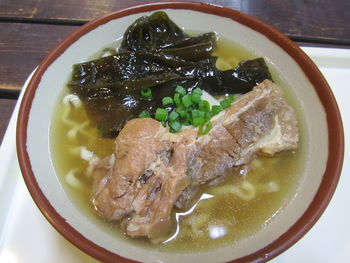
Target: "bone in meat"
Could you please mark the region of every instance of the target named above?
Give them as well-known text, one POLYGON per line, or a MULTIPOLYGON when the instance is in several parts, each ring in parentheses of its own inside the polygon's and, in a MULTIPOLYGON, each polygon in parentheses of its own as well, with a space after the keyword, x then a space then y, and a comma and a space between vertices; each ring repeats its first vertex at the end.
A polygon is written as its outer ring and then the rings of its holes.
POLYGON ((168 232, 171 224, 171 211, 175 203, 180 207, 184 207, 192 197, 198 187, 213 180, 226 175, 228 171, 234 167, 248 164, 256 154, 266 154, 271 155, 283 151, 296 149, 298 142, 298 132, 297 123, 294 111, 286 102, 279 87, 270 81, 266 80, 257 86, 250 92, 242 96, 227 109, 212 119, 213 127, 207 135, 199 136, 196 128, 185 130, 175 134, 171 133, 158 122, 152 119, 135 119, 128 122, 122 130, 116 140, 115 161, 113 167, 108 170, 105 177, 101 176, 101 168, 96 169, 98 182, 94 182, 95 187, 92 198, 93 205, 100 216, 109 220, 121 220, 127 234, 131 236, 146 236, 150 238, 156 238, 168 232))

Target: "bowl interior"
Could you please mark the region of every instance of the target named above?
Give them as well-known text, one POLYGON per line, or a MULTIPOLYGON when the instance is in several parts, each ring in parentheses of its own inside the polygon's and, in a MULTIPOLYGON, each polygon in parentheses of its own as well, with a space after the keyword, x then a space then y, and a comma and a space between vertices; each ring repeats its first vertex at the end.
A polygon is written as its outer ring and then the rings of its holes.
MULTIPOLYGON (((52 162, 50 144, 50 127, 55 105, 70 75, 72 65, 85 60, 99 50, 120 38, 128 26, 136 19, 143 15, 149 15, 154 11, 132 13, 116 18, 111 16, 78 33, 70 40, 71 44, 56 50, 41 77, 37 79, 37 87, 30 108, 26 133, 26 150, 28 154, 31 167, 37 185, 28 188, 38 188, 49 204, 61 217, 57 217, 49 211, 44 212, 57 229, 62 232, 66 232, 59 225, 64 221, 81 235, 62 233, 80 247, 84 248, 80 243, 89 240, 96 245, 123 257, 144 262, 175 262, 195 260, 201 262, 226 261, 246 256, 262 249, 277 240, 291 228, 303 215, 312 201, 320 185, 326 168, 328 156, 328 127, 326 113, 318 95, 308 77, 291 55, 267 36, 252 29, 232 19, 213 14, 198 11, 182 9, 164 9, 173 21, 186 30, 204 32, 214 31, 219 35, 245 47, 257 56, 263 56, 267 61, 270 68, 274 70, 283 83, 287 83, 285 90, 295 98, 297 110, 303 113, 300 123, 303 128, 302 140, 307 141, 304 155, 305 159, 297 192, 285 208, 283 212, 276 215, 272 224, 268 224, 252 238, 245 239, 238 243, 208 251, 203 251, 199 253, 183 252, 179 253, 154 250, 150 253, 148 249, 130 244, 121 239, 117 239, 107 231, 103 231, 90 220, 70 199, 61 185, 52 162), (80 36, 82 32, 86 34, 80 36)), ((295 238, 291 232, 274 247, 276 251, 285 249, 299 238, 303 230, 299 228, 295 232, 295 238)), ((238 21, 245 20, 238 16, 238 21)))

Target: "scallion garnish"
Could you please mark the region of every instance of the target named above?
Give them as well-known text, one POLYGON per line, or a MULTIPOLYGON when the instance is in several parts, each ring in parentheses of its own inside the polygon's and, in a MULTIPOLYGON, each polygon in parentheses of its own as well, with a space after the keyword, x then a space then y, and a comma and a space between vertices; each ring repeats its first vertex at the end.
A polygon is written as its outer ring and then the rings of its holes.
POLYGON ((192 105, 193 104, 191 96, 191 94, 187 94, 182 97, 182 102, 183 104, 186 108, 192 105))
POLYGON ((185 96, 187 92, 186 91, 182 86, 177 86, 175 90, 175 92, 180 94, 181 96, 185 96))
POLYGON ((207 111, 205 114, 205 118, 206 120, 210 120, 214 115, 211 111, 207 111))
POLYGON ((231 100, 228 98, 226 98, 220 101, 220 106, 221 104, 222 109, 224 109, 228 108, 231 104, 231 100))
POLYGON ((212 113, 215 115, 221 112, 222 109, 220 105, 213 105, 212 108, 212 113))
POLYGON ((191 98, 192 102, 198 104, 200 102, 201 98, 201 94, 196 93, 192 93, 191 96, 191 98))
POLYGON ((180 108, 177 108, 176 111, 180 116, 181 118, 185 118, 187 115, 188 114, 187 111, 180 108))
POLYGON ((155 115, 155 119, 159 121, 166 121, 168 116, 168 111, 165 109, 161 108, 157 108, 155 115))
POLYGON ((198 116, 203 117, 205 117, 205 112, 201 110, 198 110, 198 116))
POLYGON ((197 95, 201 96, 203 95, 203 91, 199 88, 195 88, 192 92, 192 94, 199 94, 197 95))
POLYGON ((151 116, 149 112, 145 110, 143 111, 139 114, 139 118, 150 118, 151 116))
POLYGON ((233 94, 231 94, 226 97, 230 100, 231 104, 235 99, 235 95, 233 94))
POLYGON ((182 104, 181 100, 181 96, 180 93, 175 93, 174 98, 174 102, 177 107, 180 107, 182 104))
POLYGON ((206 122, 201 124, 199 127, 199 133, 202 135, 208 134, 212 127, 212 123, 210 121, 206 121, 206 122))
POLYGON ((208 101, 204 100, 200 100, 199 104, 198 105, 199 110, 201 110, 205 112, 211 111, 210 110, 210 105, 208 101))
MULTIPOLYGON (((159 121, 165 128, 168 123, 171 132, 175 133, 181 130, 183 126, 192 125, 198 128, 198 133, 201 135, 207 134, 212 128, 211 118, 219 113, 224 109, 228 108, 235 99, 235 95, 226 95, 224 99, 220 101, 220 105, 216 105, 210 106, 209 102, 201 99, 203 92, 200 88, 193 89, 191 93, 187 93, 186 89, 180 86, 176 86, 173 98, 168 96, 162 99, 162 104, 164 108, 157 108, 155 114, 154 118, 159 121)), ((143 98, 149 98, 153 95, 150 88, 140 90, 143 98)), ((140 118, 147 118, 152 116, 148 111, 144 110, 139 115, 140 118)))
POLYGON ((173 98, 169 97, 164 97, 162 100, 162 102, 163 106, 167 106, 175 104, 174 103, 173 98))
POLYGON ((152 95, 152 92, 150 88, 143 88, 145 89, 141 89, 141 94, 142 98, 147 99, 151 99, 152 95))
POLYGON ((169 115, 168 119, 170 120, 168 121, 173 121, 177 119, 179 116, 179 115, 176 111, 172 111, 169 115))
POLYGON ((192 118, 198 117, 199 115, 199 110, 197 109, 193 109, 192 111, 191 109, 191 114, 192 118))
POLYGON ((196 127, 204 123, 205 122, 205 118, 201 116, 196 116, 198 117, 194 117, 192 120, 193 127, 194 126, 196 127))
POLYGON ((173 132, 177 132, 181 130, 182 126, 178 121, 172 121, 169 123, 170 129, 171 127, 170 131, 173 132))

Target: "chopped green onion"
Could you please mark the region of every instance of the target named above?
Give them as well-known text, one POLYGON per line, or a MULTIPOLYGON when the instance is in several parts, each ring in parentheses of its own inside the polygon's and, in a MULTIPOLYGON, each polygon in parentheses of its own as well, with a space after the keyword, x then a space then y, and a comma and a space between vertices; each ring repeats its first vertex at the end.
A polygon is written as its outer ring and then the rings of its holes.
POLYGON ((232 103, 235 99, 235 95, 233 94, 228 95, 227 97, 231 102, 232 103))
POLYGON ((200 88, 195 88, 192 92, 192 94, 199 94, 197 95, 202 96, 203 92, 200 88))
POLYGON ((184 110, 180 107, 178 107, 177 109, 176 107, 176 111, 180 116, 181 118, 185 118, 187 115, 188 114, 186 110, 184 110))
POLYGON ((151 116, 149 112, 145 110, 144 110, 139 114, 139 118, 150 118, 151 116))
POLYGON ((221 112, 222 109, 220 105, 213 105, 212 108, 212 112, 215 116, 216 115, 221 112))
POLYGON ((180 106, 179 106, 175 108, 176 112, 178 112, 186 109, 183 107, 183 105, 182 105, 180 106))
POLYGON ((197 127, 198 126, 204 123, 205 122, 205 118, 201 116, 197 116, 197 117, 192 118, 192 122, 193 126, 197 127))
POLYGON ((152 92, 150 88, 145 88, 141 89, 141 96, 145 99, 150 99, 152 95, 152 92))
POLYGON ((192 104, 191 94, 186 94, 186 95, 182 97, 182 102, 186 108, 192 105, 193 103, 192 104))
POLYGON ((191 97, 192 102, 198 104, 201 100, 201 95, 197 93, 193 93, 192 92, 191 97))
POLYGON ((171 127, 171 132, 177 132, 181 130, 182 126, 178 121, 173 121, 169 123, 170 129, 171 127))
POLYGON ((228 98, 226 98, 220 101, 220 106, 221 104, 222 109, 226 109, 226 108, 230 107, 231 103, 230 99, 228 98))
MULTIPOLYGON (((203 90, 199 88, 192 89, 191 93, 187 93, 187 90, 181 86, 177 86, 173 97, 167 96, 162 98, 162 108, 157 108, 154 115, 155 119, 161 122, 164 127, 169 126, 171 132, 177 132, 181 130, 184 125, 192 125, 199 128, 198 134, 207 134, 212 127, 210 120, 212 117, 222 111, 222 109, 230 106, 234 99, 234 95, 227 95, 220 103, 220 105, 214 105, 211 107, 210 103, 206 100, 202 100, 203 90)), ((141 90, 142 97, 149 99, 152 97, 152 91, 149 87, 141 90)), ((151 113, 144 109, 139 115, 140 118, 146 118, 151 117, 151 113)))
POLYGON ((210 121, 206 121, 208 122, 202 123, 199 127, 199 132, 201 135, 205 135, 206 134, 210 131, 212 127, 212 123, 210 121))
POLYGON ((168 119, 170 120, 168 121, 173 121, 177 119, 179 116, 179 115, 176 111, 172 111, 169 115, 168 119))
POLYGON ((203 117, 205 117, 205 112, 201 110, 198 110, 198 116, 203 117))
POLYGON ((181 97, 180 93, 176 93, 174 96, 174 101, 176 106, 178 107, 182 105, 181 98, 181 97))
POLYGON ((192 121, 191 120, 190 115, 187 115, 183 123, 183 125, 187 126, 192 125, 192 121))
POLYGON ((174 104, 174 102, 172 98, 170 97, 165 97, 162 99, 162 103, 164 106, 168 106, 174 104))
POLYGON ((197 109, 193 109, 192 111, 191 109, 191 113, 192 119, 199 117, 203 117, 204 119, 205 115, 205 112, 197 109))
POLYGON ((191 110, 191 114, 192 118, 200 116, 199 115, 199 110, 195 109, 193 110, 191 110))
POLYGON ((208 120, 209 120, 215 115, 211 112, 209 111, 205 113, 205 119, 208 120))
POLYGON ((201 110, 205 112, 211 111, 210 110, 210 105, 208 101, 204 100, 200 100, 199 104, 198 105, 199 110, 201 110))
POLYGON ((165 121, 167 120, 168 112, 166 109, 158 108, 157 109, 155 115, 155 119, 159 121, 165 121))
POLYGON ((179 95, 185 96, 187 92, 186 91, 182 86, 177 86, 175 90, 175 92, 181 94, 179 95))

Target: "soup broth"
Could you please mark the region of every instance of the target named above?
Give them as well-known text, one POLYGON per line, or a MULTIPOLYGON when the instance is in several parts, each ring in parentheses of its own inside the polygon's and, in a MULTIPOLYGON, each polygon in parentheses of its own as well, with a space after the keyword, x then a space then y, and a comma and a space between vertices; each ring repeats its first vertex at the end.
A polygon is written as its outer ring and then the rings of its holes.
MULTIPOLYGON (((84 160, 84 155, 93 155, 102 158, 114 152, 114 140, 99 137, 97 129, 89 124, 89 120, 81 103, 65 89, 60 100, 57 105, 51 130, 51 137, 52 153, 57 174, 65 190, 79 209, 92 221, 100 226, 104 231, 128 242, 157 249, 183 251, 204 250, 239 241, 250 237, 274 219, 288 204, 296 193, 300 179, 299 174, 305 154, 305 137, 302 119, 295 100, 288 91, 288 85, 277 75, 275 70, 269 65, 274 81, 283 88, 288 102, 296 111, 299 124, 300 140, 298 150, 294 153, 281 154, 274 157, 259 157, 253 161, 247 176, 239 175, 239 171, 232 172, 233 176, 227 176, 225 180, 216 186, 204 186, 198 194, 198 201, 191 209, 183 211, 174 207, 173 212, 174 226, 171 233, 166 237, 152 242, 143 238, 132 239, 125 236, 119 228, 117 223, 111 223, 97 217, 90 202, 91 182, 87 171, 88 161, 84 160)), ((217 67, 222 70, 234 67, 242 60, 256 58, 254 54, 237 45, 221 38, 217 43, 217 48, 214 55, 219 57, 217 67)))

